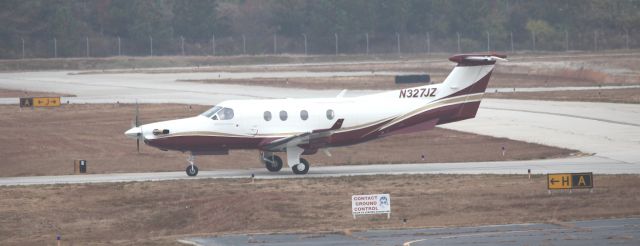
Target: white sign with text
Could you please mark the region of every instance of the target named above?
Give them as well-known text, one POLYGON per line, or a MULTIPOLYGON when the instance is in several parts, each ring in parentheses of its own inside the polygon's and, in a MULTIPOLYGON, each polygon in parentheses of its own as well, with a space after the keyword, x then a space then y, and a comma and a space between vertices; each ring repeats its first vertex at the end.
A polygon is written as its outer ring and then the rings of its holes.
POLYGON ((352 210, 353 216, 367 214, 382 214, 386 213, 389 217, 391 210, 391 203, 389 194, 374 194, 370 195, 352 195, 352 210))

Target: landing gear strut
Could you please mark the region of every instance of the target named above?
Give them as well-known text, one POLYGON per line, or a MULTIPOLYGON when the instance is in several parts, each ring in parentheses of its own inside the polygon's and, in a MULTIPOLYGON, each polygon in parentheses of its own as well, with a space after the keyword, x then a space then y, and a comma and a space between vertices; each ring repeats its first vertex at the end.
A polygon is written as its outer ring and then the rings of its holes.
POLYGON ((196 165, 194 163, 195 159, 193 155, 193 154, 190 153, 188 159, 187 157, 187 162, 188 160, 189 164, 186 169, 186 172, 188 176, 196 176, 198 173, 198 169, 196 165))
POLYGON ((286 152, 287 150, 287 163, 292 170, 294 174, 307 174, 309 170, 310 165, 308 161, 302 158, 300 158, 301 155, 304 151, 305 150, 297 146, 288 146, 286 152))
POLYGON ((268 152, 262 152, 261 155, 262 162, 264 163, 266 168, 271 172, 276 172, 280 171, 283 165, 282 159, 276 155, 272 153, 268 152))

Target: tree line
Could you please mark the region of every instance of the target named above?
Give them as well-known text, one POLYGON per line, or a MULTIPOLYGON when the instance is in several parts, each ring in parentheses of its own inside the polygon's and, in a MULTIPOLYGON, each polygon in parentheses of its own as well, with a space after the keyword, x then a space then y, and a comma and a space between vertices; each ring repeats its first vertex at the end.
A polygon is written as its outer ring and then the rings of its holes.
POLYGON ((54 38, 75 39, 79 40, 89 37, 119 38, 142 41, 150 38, 165 40, 182 38, 192 41, 207 41, 213 37, 222 38, 244 35, 265 36, 274 35, 298 38, 303 35, 332 38, 334 34, 344 36, 344 43, 360 41, 362 37, 354 34, 366 34, 370 36, 419 35, 429 34, 435 37, 454 37, 459 34, 479 40, 486 35, 502 40, 513 38, 517 41, 530 40, 532 35, 541 43, 561 40, 568 33, 590 33, 594 32, 624 34, 635 33, 640 25, 640 1, 635 0, 399 0, 170 0, 2 0, 0 4, 0 52, 12 52, 21 38, 48 40, 54 38))

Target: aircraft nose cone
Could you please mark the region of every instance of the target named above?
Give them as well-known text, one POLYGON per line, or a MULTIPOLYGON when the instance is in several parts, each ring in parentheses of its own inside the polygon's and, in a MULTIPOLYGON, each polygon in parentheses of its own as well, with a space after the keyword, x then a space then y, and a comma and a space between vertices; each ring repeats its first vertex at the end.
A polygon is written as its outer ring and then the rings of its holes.
POLYGON ((142 129, 139 127, 134 127, 128 130, 124 133, 127 137, 136 139, 138 138, 138 134, 140 134, 142 133, 142 129))

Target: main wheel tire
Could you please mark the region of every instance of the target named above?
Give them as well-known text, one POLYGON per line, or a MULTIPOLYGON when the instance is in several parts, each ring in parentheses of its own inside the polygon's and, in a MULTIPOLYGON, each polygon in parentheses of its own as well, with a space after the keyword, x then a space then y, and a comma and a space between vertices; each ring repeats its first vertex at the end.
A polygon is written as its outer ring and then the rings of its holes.
POLYGON ((275 155, 274 154, 272 161, 268 160, 265 160, 264 163, 268 171, 272 172, 276 172, 280 171, 283 166, 283 162, 281 158, 275 155))
POLYGON ((292 167, 292 171, 296 174, 307 174, 310 166, 308 161, 302 158, 300 160, 301 164, 297 164, 292 167))
POLYGON ((188 176, 192 176, 192 177, 197 175, 198 174, 198 170, 197 166, 193 165, 192 167, 192 165, 188 165, 186 169, 186 172, 188 176))

